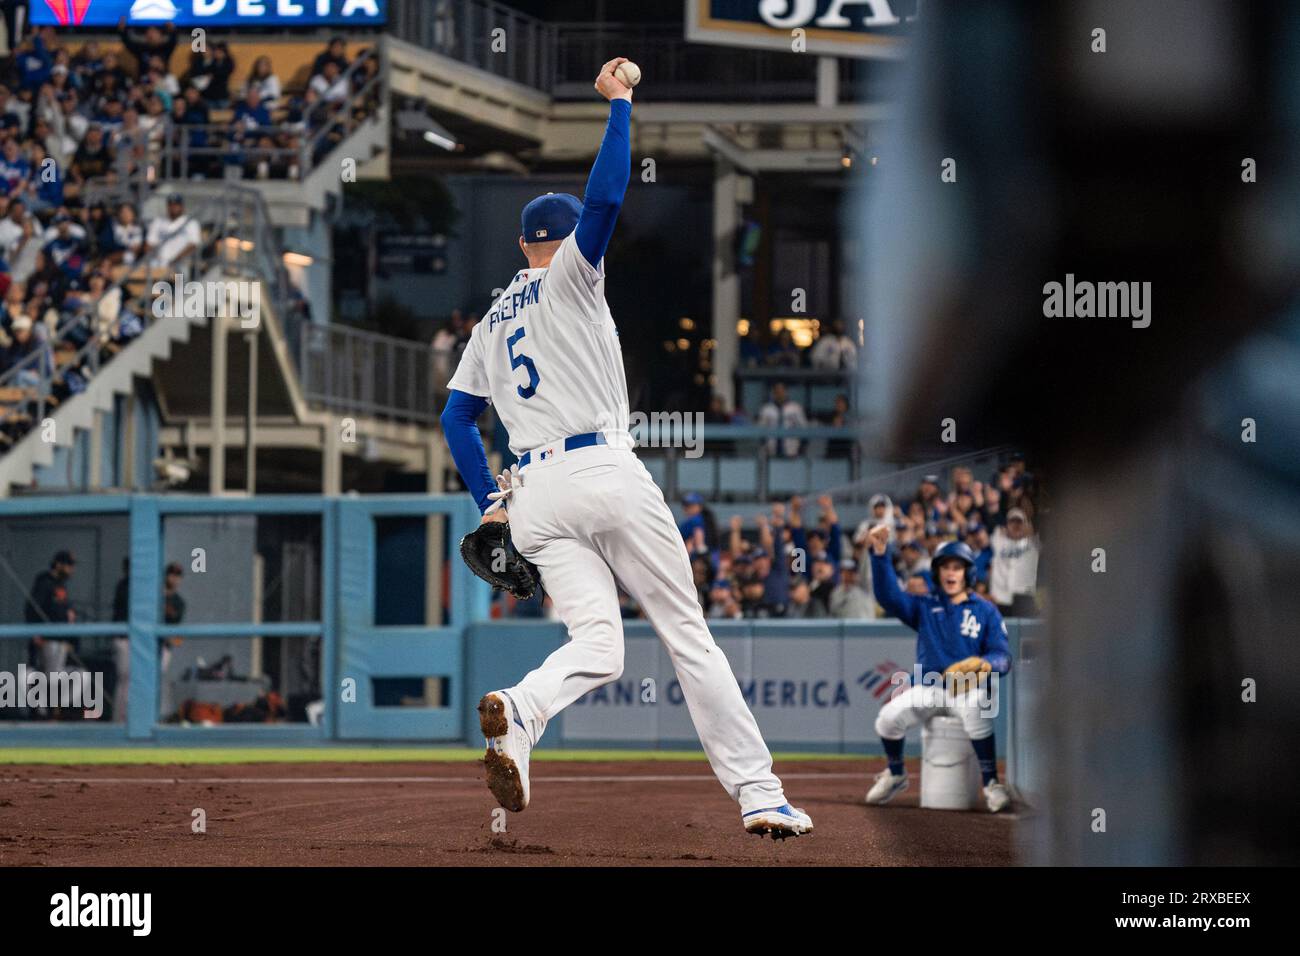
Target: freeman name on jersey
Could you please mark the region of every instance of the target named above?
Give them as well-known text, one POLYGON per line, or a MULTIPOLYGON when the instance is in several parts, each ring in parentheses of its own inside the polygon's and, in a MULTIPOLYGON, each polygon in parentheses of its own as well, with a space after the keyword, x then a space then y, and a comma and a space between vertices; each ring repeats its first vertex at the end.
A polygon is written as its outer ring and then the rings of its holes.
MULTIPOLYGON (((529 283, 518 291, 507 297, 503 297, 487 316, 488 328, 489 333, 499 324, 513 319, 518 312, 529 305, 540 301, 544 276, 540 276, 529 283)), ((516 280, 522 277, 526 278, 526 273, 521 273, 516 276, 516 280)))

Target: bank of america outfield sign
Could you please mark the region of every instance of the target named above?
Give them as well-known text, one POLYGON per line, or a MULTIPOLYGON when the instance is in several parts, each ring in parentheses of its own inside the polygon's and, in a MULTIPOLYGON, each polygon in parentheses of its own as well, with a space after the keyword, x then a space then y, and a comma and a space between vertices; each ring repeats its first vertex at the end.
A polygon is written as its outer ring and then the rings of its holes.
POLYGON ((131 26, 161 25, 170 22, 179 26, 230 27, 343 25, 348 26, 381 26, 387 23, 388 0, 30 0, 30 23, 39 26, 115 27, 124 16, 131 26))
POLYGON ((904 40, 917 20, 921 0, 686 0, 686 38, 694 42, 765 48, 796 52, 867 58, 897 58, 904 53, 904 40))

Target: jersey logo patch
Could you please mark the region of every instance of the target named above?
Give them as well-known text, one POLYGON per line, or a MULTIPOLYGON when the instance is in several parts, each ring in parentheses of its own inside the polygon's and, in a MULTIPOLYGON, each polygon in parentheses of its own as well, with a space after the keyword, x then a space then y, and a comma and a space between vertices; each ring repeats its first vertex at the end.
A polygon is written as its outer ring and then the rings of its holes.
POLYGON ((553 446, 542 451, 539 455, 539 460, 544 461, 554 456, 555 450, 553 446))
POLYGON ((978 637, 981 629, 981 625, 979 621, 969 609, 964 609, 962 621, 960 627, 960 632, 963 636, 974 639, 978 637))

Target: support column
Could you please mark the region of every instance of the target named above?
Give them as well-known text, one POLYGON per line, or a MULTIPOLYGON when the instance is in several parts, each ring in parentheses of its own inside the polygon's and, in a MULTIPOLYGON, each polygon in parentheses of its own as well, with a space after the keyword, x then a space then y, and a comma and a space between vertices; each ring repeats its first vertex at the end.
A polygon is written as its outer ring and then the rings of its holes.
POLYGON ((339 424, 336 420, 323 426, 322 457, 322 494, 329 496, 341 495, 342 463, 341 438, 339 432, 339 424))
POLYGON ((740 309, 740 279, 735 267, 735 243, 740 220, 736 197, 739 176, 733 164, 720 156, 715 159, 713 233, 714 243, 712 273, 712 324, 716 347, 713 351, 713 368, 717 380, 713 390, 723 396, 729 408, 734 407, 735 397, 733 376, 738 364, 738 340, 736 325, 740 309))
POLYGON ((816 77, 816 103, 818 107, 831 107, 837 105, 839 98, 839 71, 837 58, 829 56, 818 57, 816 77))
POLYGON ((95 409, 93 415, 93 422, 89 437, 89 451, 88 490, 92 492, 100 492, 103 488, 103 472, 102 465, 103 451, 104 413, 101 409, 95 409))
POLYGON ((211 424, 211 436, 209 470, 209 495, 218 496, 225 493, 227 376, 228 366, 226 326, 223 317, 213 316, 212 324, 210 420, 211 424))
POLYGON ((246 333, 249 354, 248 359, 249 372, 248 374, 245 440, 245 450, 246 470, 245 483, 246 493, 251 496, 256 493, 256 439, 258 388, 258 334, 256 330, 246 333))
MULTIPOLYGON (((444 550, 448 515, 436 514, 426 518, 426 626, 434 627, 442 625, 444 550)), ((447 451, 442 434, 440 431, 431 433, 426 449, 427 471, 426 489, 430 495, 440 495, 445 491, 444 478, 447 451)))
POLYGON ((136 452, 136 438, 137 434, 136 419, 136 393, 133 388, 126 396, 123 405, 123 420, 121 424, 122 443, 120 480, 123 487, 129 490, 136 490, 136 452))

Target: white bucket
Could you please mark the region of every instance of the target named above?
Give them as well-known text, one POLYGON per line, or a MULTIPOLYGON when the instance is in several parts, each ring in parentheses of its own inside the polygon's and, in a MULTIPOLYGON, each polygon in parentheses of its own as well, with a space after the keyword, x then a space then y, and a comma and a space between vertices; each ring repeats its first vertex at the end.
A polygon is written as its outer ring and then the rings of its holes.
POLYGON ((922 726, 922 759, 920 805, 924 808, 951 810, 969 810, 977 806, 981 791, 981 779, 977 758, 959 717, 939 716, 930 719, 922 726))

